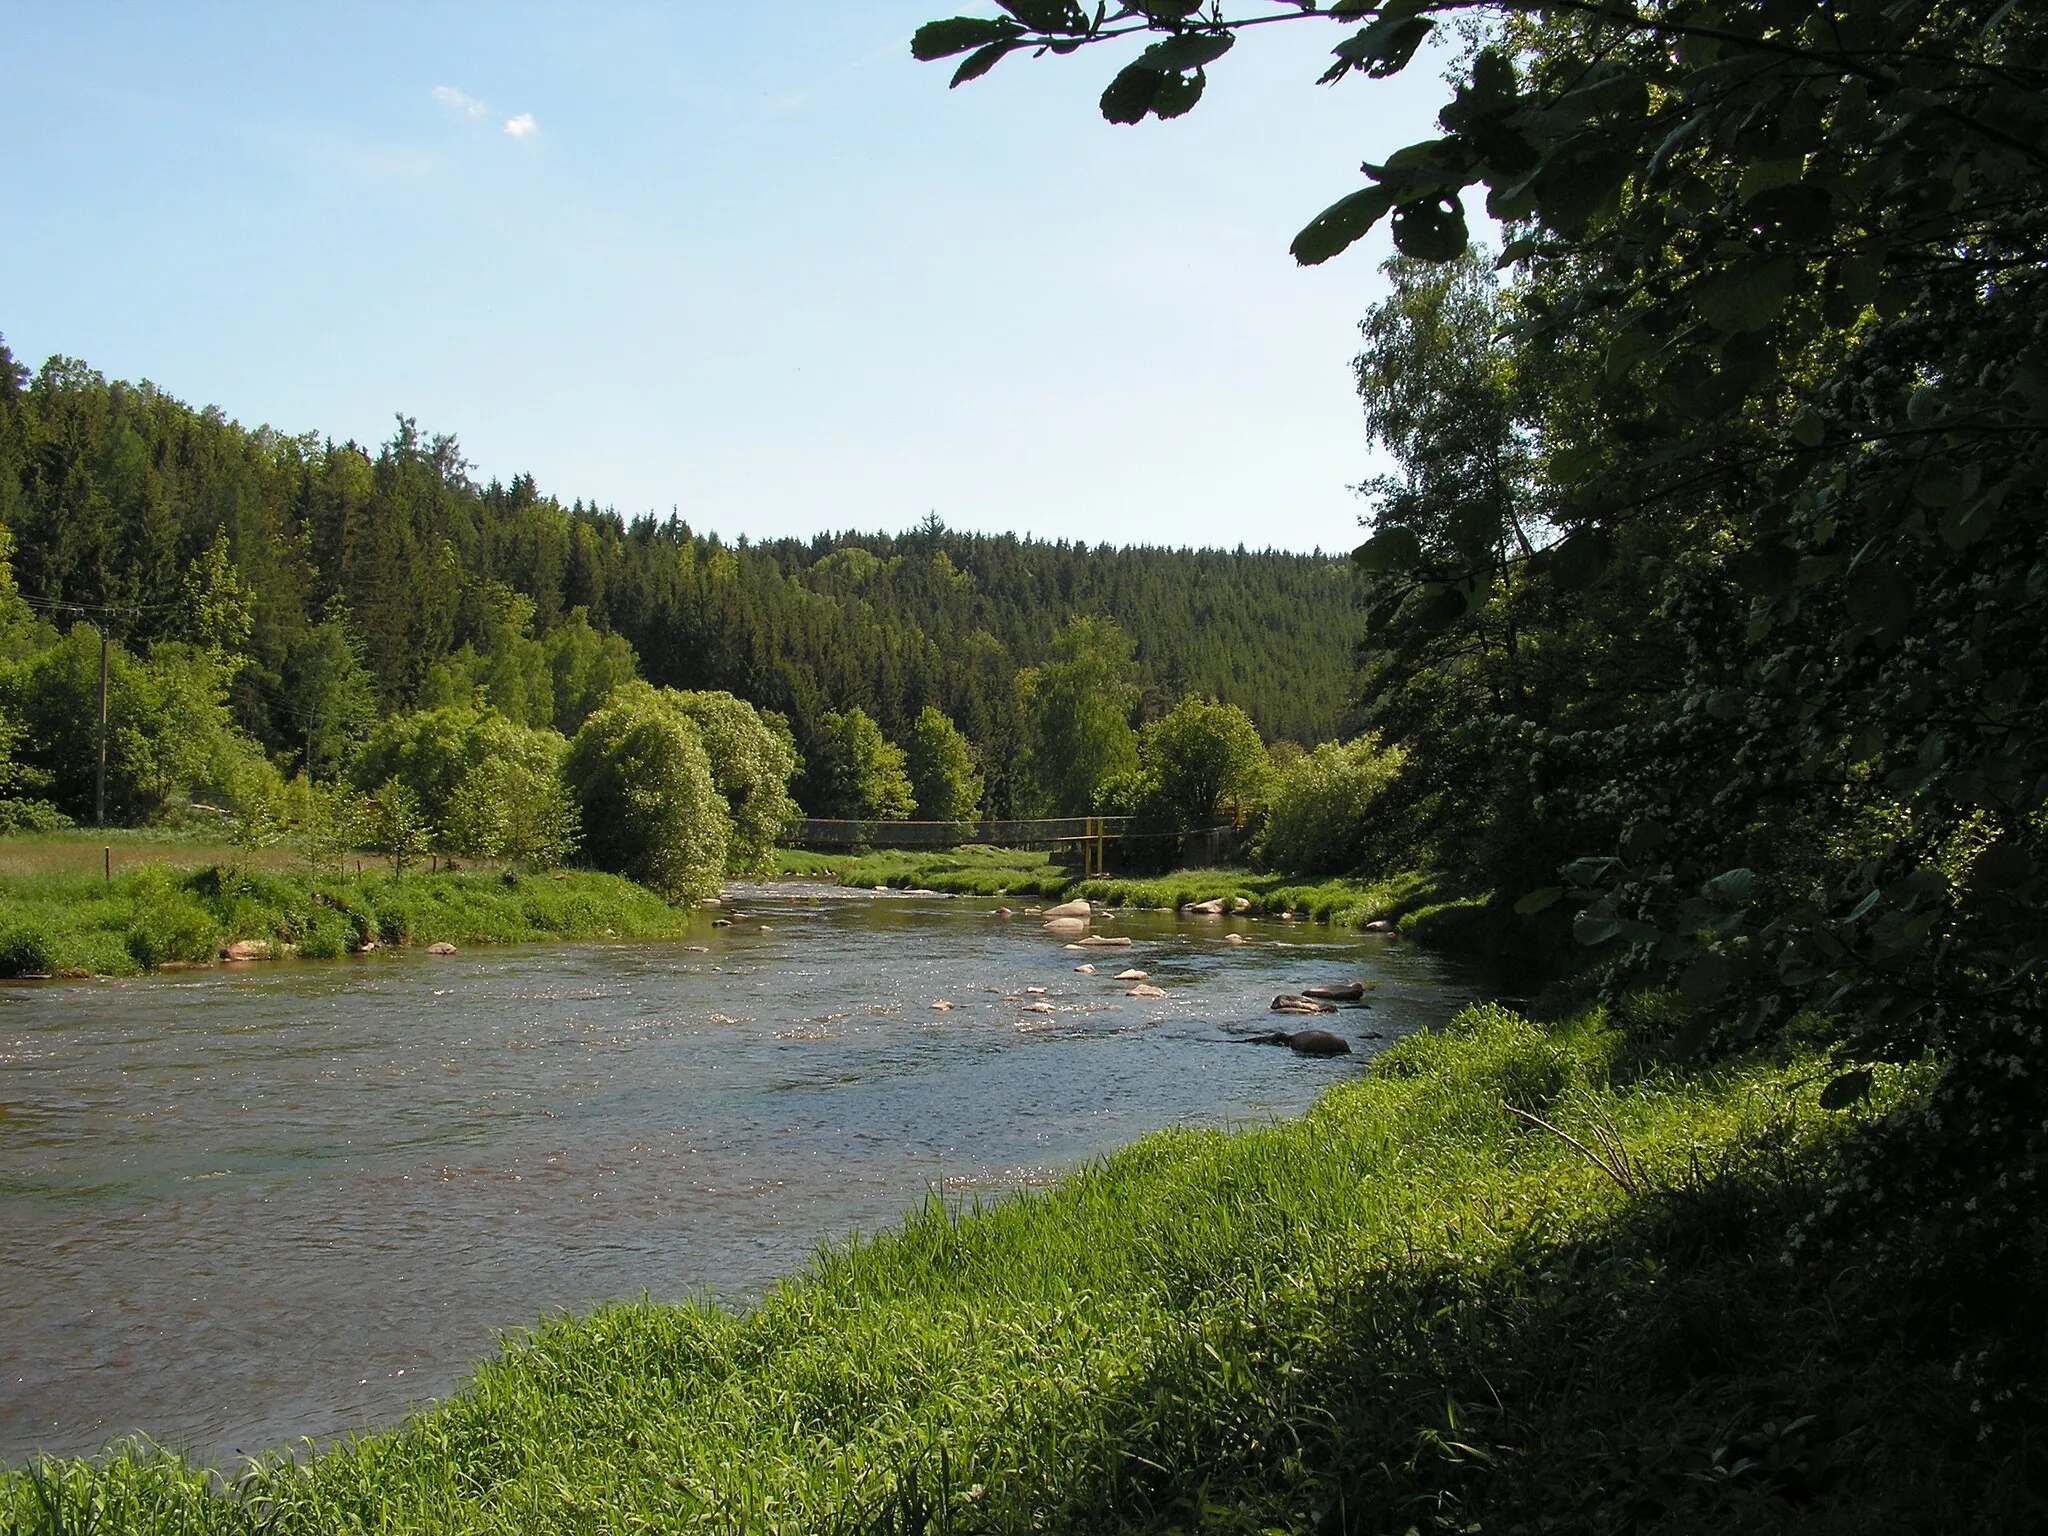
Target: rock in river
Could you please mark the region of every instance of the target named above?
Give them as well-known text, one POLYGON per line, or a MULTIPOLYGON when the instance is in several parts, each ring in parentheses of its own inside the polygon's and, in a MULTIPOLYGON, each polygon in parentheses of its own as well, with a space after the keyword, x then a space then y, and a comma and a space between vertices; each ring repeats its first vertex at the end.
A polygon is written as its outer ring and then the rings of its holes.
POLYGON ((1350 1046, 1340 1035, 1317 1028, 1297 1031, 1270 1031, 1247 1037, 1250 1043, 1288 1046, 1298 1054, 1323 1057, 1351 1053, 1350 1046))
POLYGON ((1045 932, 1056 935, 1075 935, 1087 933, 1088 928, 1088 919, 1080 917, 1064 916, 1048 919, 1043 925, 1045 932))
POLYGON ((1355 980, 1351 982, 1315 985, 1303 988, 1301 995, 1313 999, 1335 1002, 1350 1002, 1360 1000, 1369 985, 1362 981, 1355 980))
POLYGON ((1146 983, 1141 982, 1130 988, 1126 995, 1133 997, 1158 998, 1168 996, 1164 989, 1146 983))
POLYGON ((1041 915, 1046 919, 1063 918, 1078 918, 1085 919, 1091 916, 1092 910, 1089 901, 1078 898, 1058 905, 1046 908, 1041 915))
POLYGON ((440 941, 426 947, 426 953, 433 955, 451 955, 457 952, 455 944, 445 941, 440 941))
POLYGON ((1294 1014, 1306 1014, 1310 1015, 1336 1012, 1334 1004, 1298 994, 1282 994, 1275 997, 1270 1006, 1270 1011, 1294 1014))

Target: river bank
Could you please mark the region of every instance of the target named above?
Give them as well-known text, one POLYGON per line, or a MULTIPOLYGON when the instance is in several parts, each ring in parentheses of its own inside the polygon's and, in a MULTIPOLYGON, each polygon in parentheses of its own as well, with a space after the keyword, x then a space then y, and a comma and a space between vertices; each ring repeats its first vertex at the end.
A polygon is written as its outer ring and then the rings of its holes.
POLYGON ((229 1483, 146 1447, 94 1461, 46 1462, 0 1481, 0 1508, 18 1529, 249 1531, 1011 1529, 1849 1531, 2025 1524, 2028 1473, 1955 1351, 1982 1338, 1971 1300, 1907 1258, 1909 1244, 1863 1242, 1828 1224, 1845 1161, 1926 1074, 1892 1067, 1853 1112, 1819 1107, 1820 1061, 1797 1054, 1681 1071, 1646 1054, 1627 1020, 1590 1014, 1549 1030, 1487 1005, 1390 1049, 1366 1078, 1331 1089, 1304 1118, 1238 1132, 1161 1131, 1056 1185, 985 1208, 935 1201, 894 1231, 827 1253, 746 1313, 706 1304, 613 1306, 549 1325, 481 1368, 465 1392, 405 1423, 303 1460, 261 1457, 229 1483))
POLYGON ((1230 867, 1179 870, 1159 877, 1083 876, 1046 853, 968 845, 943 851, 878 850, 865 853, 820 853, 777 849, 777 870, 786 877, 830 880, 855 889, 920 889, 959 895, 1061 900, 1082 897, 1106 907, 1173 911, 1219 900, 1235 912, 1358 929, 1380 922, 1405 937, 1440 948, 1456 948, 1472 918, 1490 908, 1491 894, 1465 891, 1437 873, 1401 872, 1374 879, 1343 877, 1315 880, 1230 867))
POLYGON ((103 864, 99 845, 38 847, 0 861, 0 976, 120 976, 167 967, 212 965, 238 944, 243 957, 332 958, 370 948, 677 936, 689 930, 694 911, 671 907, 653 892, 619 877, 577 870, 521 874, 497 869, 394 873, 371 861, 359 872, 310 872, 302 865, 218 857, 218 850, 159 844, 138 860, 136 845, 124 845, 125 867, 103 864))

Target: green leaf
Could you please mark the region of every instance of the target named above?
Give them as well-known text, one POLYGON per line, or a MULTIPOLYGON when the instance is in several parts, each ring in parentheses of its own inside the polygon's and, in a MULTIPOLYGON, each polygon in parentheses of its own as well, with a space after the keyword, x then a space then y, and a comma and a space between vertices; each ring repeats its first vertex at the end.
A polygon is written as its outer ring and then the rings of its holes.
POLYGON ((1001 7, 1034 31, 1074 34, 1087 31, 1089 17, 1074 0, 997 0, 1001 7))
POLYGON ((984 75, 1002 58, 1022 44, 1018 41, 1012 40, 993 43, 976 51, 960 64, 949 83, 949 88, 955 88, 959 85, 984 75))
POLYGON ((1402 573, 1412 570, 1421 563, 1422 549, 1419 537, 1412 529, 1404 526, 1395 526, 1376 532, 1353 552, 1353 561, 1362 570, 1374 573, 1402 573))
POLYGON ((1197 70, 1192 74, 1169 74, 1153 96, 1153 117, 1181 117, 1194 110, 1194 104, 1202 99, 1202 90, 1208 86, 1208 76, 1197 70))
POLYGON ((1158 71, 1182 73, 1203 68, 1219 58, 1233 46, 1235 39, 1232 33, 1188 32, 1156 43, 1140 54, 1136 63, 1158 71))
POLYGON ((1738 867, 1724 872, 1705 883, 1703 893, 1714 900, 1735 904, 1747 903, 1754 895, 1757 879, 1755 872, 1745 867, 1738 867))
POLYGON ((1604 365, 1605 376, 1611 382, 1617 382, 1625 377, 1635 365, 1657 352, 1663 345, 1662 339, 1641 330, 1631 330, 1619 334, 1607 349, 1604 365))
POLYGON ((1015 22, 1005 18, 988 19, 965 17, 957 17, 926 23, 915 32, 911 45, 913 57, 921 61, 932 61, 1021 35, 1021 30, 1015 22))
POLYGON ((1868 1068, 1859 1067, 1839 1075, 1824 1086, 1818 1097, 1820 1107, 1830 1111, 1844 1109, 1867 1098, 1873 1087, 1873 1072, 1868 1068))
POLYGON ((1453 196, 1432 198, 1398 205, 1393 212, 1392 230, 1396 247, 1405 255, 1422 260, 1441 262, 1453 260, 1465 251, 1470 240, 1461 200, 1453 196))
POLYGON ((1393 207, 1395 194, 1386 187, 1372 186, 1349 195, 1322 212, 1296 236, 1289 248, 1300 265, 1317 265, 1340 253, 1365 234, 1393 207))
POLYGON ((1564 235, 1578 235, 1586 225, 1615 202, 1623 183, 1636 166, 1634 157, 1612 145, 1608 133, 1588 132, 1573 141, 1571 154, 1559 153, 1540 169, 1531 183, 1535 205, 1546 224, 1564 235))
POLYGON ((1586 70, 1580 84, 1557 100, 1556 109, 1589 116, 1642 115, 1648 106, 1648 87, 1640 72, 1615 60, 1601 60, 1586 70))
POLYGON ((1801 273, 1800 265, 1788 256, 1745 261, 1704 274, 1693 283, 1687 293, 1695 311, 1719 332, 1731 334, 1761 329, 1773 321, 1792 293, 1801 273))
POLYGON ((1540 242, 1533 237, 1523 236, 1507 243, 1495 263, 1495 271, 1504 270, 1526 259, 1540 249, 1540 242))
POLYGON ((1613 555, 1613 542, 1603 529, 1584 527, 1539 553, 1542 571, 1560 592, 1570 593, 1585 589, 1607 569, 1613 555))
POLYGON ((1741 201, 1748 202, 1764 193, 1797 184, 1802 177, 1804 166, 1800 157, 1751 161, 1741 172, 1737 195, 1741 201))
POLYGON ((1566 894, 1566 888, 1554 886, 1537 889, 1525 895, 1514 904, 1514 912, 1521 916, 1534 916, 1552 907, 1566 894))
POLYGON ((1332 83, 1353 68, 1363 69, 1371 77, 1384 77, 1396 73, 1406 65, 1434 27, 1434 21, 1421 16, 1384 14, 1339 44, 1332 52, 1338 61, 1321 78, 1320 83, 1332 83))
POLYGON ((1191 74, 1168 74, 1162 77, 1162 84, 1155 93, 1151 108, 1153 115, 1161 119, 1176 118, 1191 110, 1199 101, 1205 90, 1206 74, 1198 70, 1191 74))
POLYGON ((1579 858, 1566 866, 1563 872, 1576 885, 1589 886, 1602 879, 1614 868, 1616 861, 1611 858, 1597 855, 1579 858))
POLYGON ((1163 73, 1134 62, 1119 72, 1102 94, 1100 105, 1103 117, 1111 123, 1136 124, 1147 115, 1167 78, 1163 73))
POLYGON ((1939 526, 1940 538, 1952 550, 1960 551, 1981 539, 1990 529, 1996 514, 1996 502, 1991 496, 1980 496, 1953 508, 1944 515, 1939 526))
POLYGON ((1573 934, 1577 942, 1588 947, 1596 947, 1608 942, 1621 935, 1622 926, 1615 918, 1591 911, 1579 913, 1573 923, 1573 934))

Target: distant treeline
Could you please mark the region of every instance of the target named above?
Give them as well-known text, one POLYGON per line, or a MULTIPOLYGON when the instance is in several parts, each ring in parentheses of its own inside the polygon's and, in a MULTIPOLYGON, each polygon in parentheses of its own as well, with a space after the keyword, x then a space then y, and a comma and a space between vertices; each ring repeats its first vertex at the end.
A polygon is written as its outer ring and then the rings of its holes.
MULTIPOLYGON (((1076 613, 1112 617, 1135 639, 1141 722, 1192 692, 1243 706, 1267 738, 1319 742, 1346 730, 1356 626, 1352 576, 1342 558, 1270 552, 1127 549, 955 533, 934 517, 910 532, 729 544, 671 519, 635 518, 543 495, 529 475, 478 483, 452 437, 424 434, 406 418, 379 449, 240 426, 215 409, 195 410, 148 384, 111 383, 82 363, 57 356, 32 375, 0 345, 0 518, 12 532, 20 595, 60 629, 86 618, 141 654, 161 640, 191 639, 190 575, 222 536, 253 618, 229 701, 236 721, 288 768, 317 753, 295 676, 329 620, 346 621, 384 713, 439 703, 480 684, 509 645, 589 651, 591 634, 629 642, 641 677, 673 688, 728 691, 787 716, 800 752, 814 754, 826 714, 860 708, 900 740, 928 704, 956 720, 986 765, 989 809, 1009 810, 1017 742, 1016 673, 1044 661, 1062 624, 1076 613)), ((538 696, 528 723, 574 730, 538 696)))

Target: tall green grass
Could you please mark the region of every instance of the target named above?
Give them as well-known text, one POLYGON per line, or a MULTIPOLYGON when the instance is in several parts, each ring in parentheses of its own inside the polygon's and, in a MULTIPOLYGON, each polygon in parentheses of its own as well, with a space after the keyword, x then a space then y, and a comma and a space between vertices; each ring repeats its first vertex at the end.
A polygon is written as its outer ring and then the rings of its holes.
MULTIPOLYGON (((1596 1016, 1551 1033, 1489 1006, 1390 1051, 1368 1078, 1335 1088, 1302 1120, 1227 1134, 1176 1129, 1152 1136, 1052 1189, 965 1211, 930 1204, 895 1231, 829 1253, 744 1315, 706 1304, 625 1303, 543 1326, 479 1369, 466 1391, 402 1425, 296 1461, 273 1456, 228 1482, 145 1448, 34 1466, 0 1481, 0 1529, 256 1531, 1612 1531, 1952 1529, 2026 1508, 2010 1445, 1979 1434, 1968 1383, 1949 1376, 1957 1313, 1914 1317, 1925 1301, 1868 1249, 1797 1259, 1786 1233, 1825 1208, 1854 1117, 1818 1108, 1814 1060, 1753 1061, 1683 1076, 1657 1067, 1596 1016)), ((1916 1072, 1886 1069, 1865 1120, 1918 1091, 1916 1072)))
POLYGON ((309 958, 332 958, 374 940, 385 946, 527 942, 549 939, 664 937, 686 932, 693 915, 618 877, 581 872, 519 876, 490 871, 412 872, 399 878, 375 869, 358 877, 222 863, 186 868, 147 862, 107 879, 100 871, 0 869, 0 975, 67 972, 126 974, 174 963, 209 963, 232 940, 258 939, 309 958))

